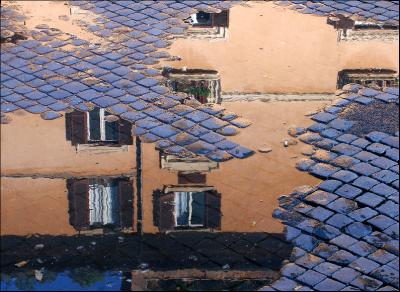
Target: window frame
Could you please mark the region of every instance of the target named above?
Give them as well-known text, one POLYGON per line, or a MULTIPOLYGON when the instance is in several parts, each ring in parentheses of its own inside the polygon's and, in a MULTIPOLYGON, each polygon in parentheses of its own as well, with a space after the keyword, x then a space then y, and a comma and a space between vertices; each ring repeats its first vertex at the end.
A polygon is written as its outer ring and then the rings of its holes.
MULTIPOLYGON (((118 144, 119 142, 118 136, 116 140, 107 140, 106 137, 106 132, 105 109, 103 108, 99 108, 100 129, 100 140, 95 140, 91 139, 90 134, 91 125, 90 122, 90 113, 92 112, 87 112, 86 114, 87 128, 87 140, 89 144, 118 144)), ((117 133, 118 135, 118 129, 117 131, 116 129, 117 133)))
MULTIPOLYGON (((176 209, 174 210, 175 228, 204 228, 206 224, 205 223, 206 211, 205 192, 192 192, 186 191, 188 192, 182 192, 187 194, 188 197, 189 195, 188 210, 188 224, 186 225, 179 225, 178 222, 178 214, 176 211, 176 209), (191 223, 193 214, 193 205, 192 207, 193 199, 193 194, 195 194, 196 193, 203 193, 204 199, 204 209, 203 220, 203 224, 193 224, 191 223)), ((178 192, 174 192, 174 199, 176 200, 178 192)), ((174 207, 175 209, 176 205, 176 203, 174 207)))

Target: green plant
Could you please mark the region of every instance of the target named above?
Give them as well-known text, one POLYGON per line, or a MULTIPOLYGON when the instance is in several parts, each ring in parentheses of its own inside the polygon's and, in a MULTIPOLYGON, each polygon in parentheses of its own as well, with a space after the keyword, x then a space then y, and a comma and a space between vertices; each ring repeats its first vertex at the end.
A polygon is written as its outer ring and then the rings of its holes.
POLYGON ((190 87, 186 89, 185 92, 186 93, 190 95, 192 95, 196 97, 208 97, 210 95, 211 91, 209 88, 201 87, 190 87))

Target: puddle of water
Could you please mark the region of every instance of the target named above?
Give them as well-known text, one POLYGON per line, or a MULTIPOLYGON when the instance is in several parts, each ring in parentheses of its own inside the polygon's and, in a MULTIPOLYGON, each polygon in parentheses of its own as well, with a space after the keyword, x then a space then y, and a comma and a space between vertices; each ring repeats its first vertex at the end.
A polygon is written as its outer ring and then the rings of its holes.
POLYGON ((19 272, 12 274, 1 274, 1 291, 77 291, 75 290, 84 291, 109 291, 122 290, 126 284, 124 282, 128 283, 121 272, 104 272, 88 268, 79 268, 72 270, 68 270, 64 272, 58 272, 46 271, 40 272, 44 276, 40 281, 35 278, 38 277, 38 270, 35 277, 35 271, 25 272, 19 272))
POLYGON ((64 120, 44 121, 30 114, 13 115, 13 122, 2 127, 2 172, 1 195, 2 286, 5 290, 34 288, 38 290, 48 290, 65 287, 71 290, 96 289, 119 289, 168 290, 208 290, 212 289, 249 290, 265 285, 277 278, 283 261, 288 258, 292 247, 283 241, 283 226, 271 216, 277 205, 279 196, 304 183, 315 184, 318 180, 295 169, 294 165, 302 150, 301 144, 283 147, 282 140, 288 136, 283 125, 302 124, 307 118, 302 115, 316 106, 302 103, 255 103, 233 103, 227 106, 236 112, 245 111, 257 122, 246 132, 232 138, 238 143, 246 143, 255 150, 264 141, 269 141, 273 151, 269 153, 258 153, 245 160, 233 160, 220 164, 202 159, 183 160, 160 153, 150 144, 141 144, 141 163, 137 159, 137 149, 134 144, 121 147, 87 147, 83 149, 73 147, 66 138, 64 120), (43 281, 36 280, 34 271, 44 269, 43 281), (72 271, 80 271, 83 283, 75 280, 72 271), (265 111, 277 116, 272 123, 265 111), (288 112, 286 116, 277 115, 277 111, 288 112), (26 145, 30 145, 31 152, 26 153, 26 145), (121 272, 129 281, 121 280, 121 272), (50 280, 46 281, 46 274, 51 275, 50 280), (143 169, 139 176, 137 169, 143 169), (33 127, 35 132, 26 128, 33 127))

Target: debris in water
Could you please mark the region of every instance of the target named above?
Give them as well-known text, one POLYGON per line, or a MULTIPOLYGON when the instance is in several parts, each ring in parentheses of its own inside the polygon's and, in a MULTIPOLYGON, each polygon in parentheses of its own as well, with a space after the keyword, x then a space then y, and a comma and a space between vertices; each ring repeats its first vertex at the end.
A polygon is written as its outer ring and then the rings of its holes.
POLYGON ((34 248, 35 250, 39 250, 44 248, 44 244, 36 244, 34 248))
POLYGON ((306 133, 306 129, 305 128, 293 126, 288 129, 288 134, 293 137, 296 137, 305 133, 306 133))
POLYGON ((229 266, 231 265, 227 264, 222 267, 223 271, 227 272, 228 271, 229 271, 231 267, 229 266))
POLYGON ((35 273, 35 277, 37 281, 42 281, 43 279, 43 274, 42 270, 35 270, 34 273, 35 273))
POLYGON ((259 152, 264 153, 268 153, 272 151, 272 148, 264 144, 265 145, 261 145, 258 150, 259 152))
POLYGON ((108 115, 104 117, 104 120, 107 122, 114 122, 119 120, 119 117, 115 115, 108 115))
POLYGON ((142 271, 147 271, 149 269, 149 265, 146 263, 142 263, 137 267, 142 271))
POLYGON ((27 265, 29 261, 22 261, 15 264, 15 266, 19 268, 21 268, 27 265))

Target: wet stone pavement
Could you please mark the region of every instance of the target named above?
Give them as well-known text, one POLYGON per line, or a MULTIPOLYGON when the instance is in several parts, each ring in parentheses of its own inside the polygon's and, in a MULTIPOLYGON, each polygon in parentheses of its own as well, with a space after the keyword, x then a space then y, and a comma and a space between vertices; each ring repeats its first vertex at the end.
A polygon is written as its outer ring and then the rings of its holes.
POLYGON ((262 291, 307 291, 311 290, 326 291, 394 291, 399 289, 399 142, 398 123, 390 123, 392 119, 398 118, 399 102, 399 88, 387 88, 382 91, 353 84, 345 85, 337 101, 312 117, 316 123, 308 127, 308 132, 299 136, 300 140, 315 147, 309 158, 300 160, 297 167, 325 180, 318 186, 303 186, 291 194, 280 198, 280 207, 273 215, 287 225, 287 237, 294 245, 290 263, 286 264, 281 271, 281 278, 269 286, 264 287, 262 291), (371 105, 372 111, 379 109, 379 114, 383 119, 368 115, 368 110, 361 115, 357 107, 371 105), (362 124, 352 133, 353 124, 362 124))

